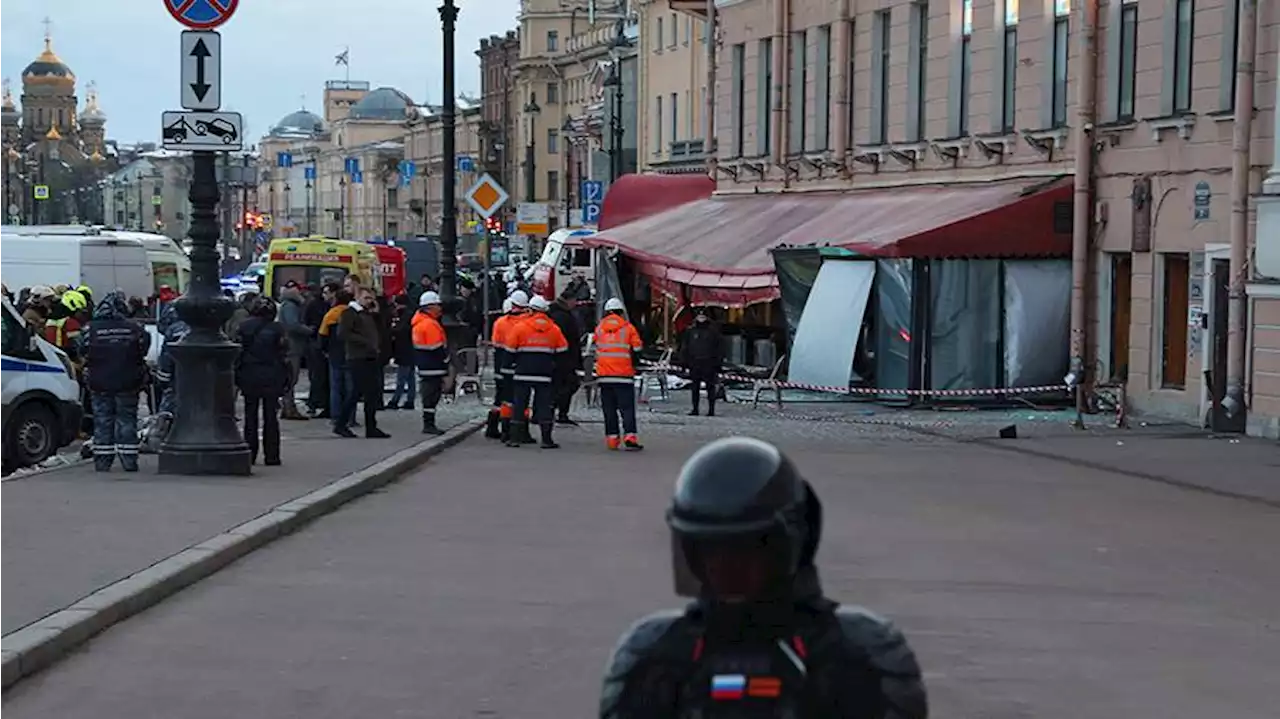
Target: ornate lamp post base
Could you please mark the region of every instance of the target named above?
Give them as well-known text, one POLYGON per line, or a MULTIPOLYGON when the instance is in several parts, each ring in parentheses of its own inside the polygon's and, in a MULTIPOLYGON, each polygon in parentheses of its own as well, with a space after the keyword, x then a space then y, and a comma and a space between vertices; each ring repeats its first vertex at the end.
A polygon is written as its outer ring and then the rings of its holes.
POLYGON ((192 279, 190 292, 175 303, 176 314, 192 328, 186 338, 170 347, 175 359, 175 416, 169 433, 160 450, 159 471, 163 474, 203 475, 249 475, 251 471, 249 451, 235 419, 234 365, 240 347, 226 339, 221 328, 234 312, 234 302, 220 294, 217 207, 219 195, 215 172, 215 154, 211 152, 194 152, 190 200, 192 205, 191 250, 192 279))
POLYGON ((197 475, 247 475, 251 474, 250 453, 235 419, 234 366, 240 346, 219 338, 212 342, 195 340, 189 336, 187 340, 171 346, 178 369, 175 373, 176 391, 176 411, 171 431, 162 446, 159 457, 159 473, 164 474, 197 475))

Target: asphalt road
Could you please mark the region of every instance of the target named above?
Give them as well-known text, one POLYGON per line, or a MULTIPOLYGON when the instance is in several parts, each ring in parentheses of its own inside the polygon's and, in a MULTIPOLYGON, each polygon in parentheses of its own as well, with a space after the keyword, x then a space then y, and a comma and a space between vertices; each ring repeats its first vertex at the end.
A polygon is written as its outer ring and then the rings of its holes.
MULTIPOLYGON (((501 448, 477 436, 405 479, 267 548, 108 632, 42 675, 28 679, 4 696, 6 719, 206 718, 505 717, 558 719, 593 715, 599 674, 618 633, 636 616, 673 604, 662 511, 677 467, 706 438, 732 432, 732 419, 691 423, 673 420, 644 427, 649 449, 640 454, 609 454, 600 447, 598 425, 559 433, 566 447, 556 452, 501 448)), ((1069 719, 1275 717, 1274 669, 1280 665, 1279 511, 1267 505, 1185 490, 1127 476, 935 437, 901 438, 849 427, 838 442, 810 422, 778 421, 753 427, 788 448, 822 493, 827 511, 825 541, 818 557, 830 595, 891 615, 906 630, 926 668, 936 717, 1069 719)))

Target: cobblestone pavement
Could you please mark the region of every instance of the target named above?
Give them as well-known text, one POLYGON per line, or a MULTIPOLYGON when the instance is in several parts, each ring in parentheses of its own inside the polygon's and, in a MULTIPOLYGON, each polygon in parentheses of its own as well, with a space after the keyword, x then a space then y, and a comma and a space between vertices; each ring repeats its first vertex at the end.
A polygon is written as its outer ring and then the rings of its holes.
MULTIPOLYGON (((1194 491, 1125 473, 997 448, 980 441, 880 426, 753 417, 687 418, 672 407, 642 414, 643 454, 607 453, 597 424, 559 431, 562 450, 507 449, 475 436, 408 477, 251 556, 92 641, 84 650, 6 693, 2 707, 11 719, 110 717, 256 718, 461 717, 564 718, 592 715, 601 668, 621 628, 641 613, 673 604, 662 514, 679 463, 710 437, 734 433, 760 434, 786 447, 827 503, 826 537, 818 558, 831 595, 882 610, 905 628, 925 666, 937 717, 985 719, 1250 718, 1275 716, 1269 677, 1280 664, 1280 571, 1272 557, 1280 535, 1280 511, 1264 503, 1194 491)), ((1076 436, 1074 454, 1133 441, 1076 436)), ((1268 456, 1261 446, 1247 461, 1255 464, 1268 456)))

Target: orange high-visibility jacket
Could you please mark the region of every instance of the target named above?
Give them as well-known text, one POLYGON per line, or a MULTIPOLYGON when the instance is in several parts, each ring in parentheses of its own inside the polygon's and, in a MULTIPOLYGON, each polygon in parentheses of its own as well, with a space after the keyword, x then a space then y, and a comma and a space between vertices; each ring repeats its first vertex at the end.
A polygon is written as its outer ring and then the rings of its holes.
POLYGON ((604 317, 594 331, 593 340, 596 353, 596 374, 598 382, 631 383, 636 375, 631 352, 640 350, 643 346, 639 333, 622 315, 612 314, 604 317))
POLYGON ((415 359, 418 375, 425 377, 442 377, 448 374, 448 352, 445 332, 439 321, 421 309, 412 316, 412 337, 415 359))
POLYGON ((544 383, 550 383, 555 369, 555 355, 568 351, 568 343, 561 330, 545 313, 533 312, 512 325, 506 336, 508 347, 515 356, 514 379, 518 381, 544 383))
POLYGON ((494 322, 491 332, 491 342, 494 348, 494 363, 499 373, 506 375, 514 374, 515 355, 512 350, 509 337, 516 324, 527 316, 523 313, 509 313, 501 316, 494 322))

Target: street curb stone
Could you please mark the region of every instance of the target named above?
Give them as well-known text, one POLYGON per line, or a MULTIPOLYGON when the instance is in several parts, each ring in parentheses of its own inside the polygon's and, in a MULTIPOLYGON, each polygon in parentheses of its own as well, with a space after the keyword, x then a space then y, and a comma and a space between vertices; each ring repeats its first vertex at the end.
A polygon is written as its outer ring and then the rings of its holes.
POLYGON ((63 609, 3 636, 2 688, 6 691, 22 679, 45 669, 101 631, 157 603, 184 588, 219 571, 232 562, 363 495, 391 483, 435 455, 465 439, 485 425, 483 421, 467 421, 447 431, 444 435, 419 443, 302 496, 283 503, 257 517, 192 546, 98 590, 63 609))

